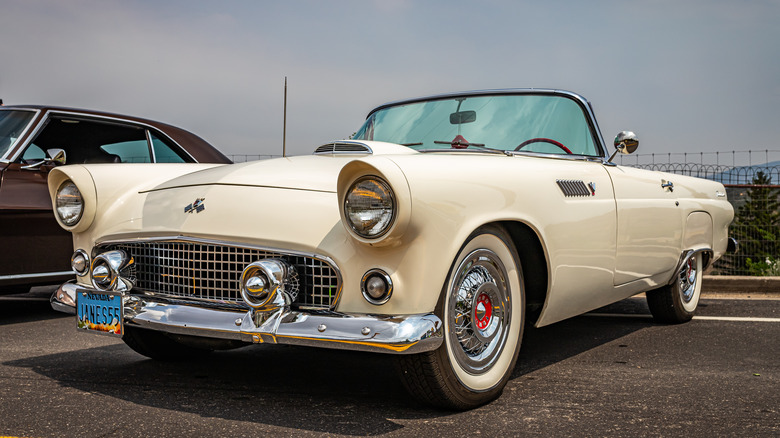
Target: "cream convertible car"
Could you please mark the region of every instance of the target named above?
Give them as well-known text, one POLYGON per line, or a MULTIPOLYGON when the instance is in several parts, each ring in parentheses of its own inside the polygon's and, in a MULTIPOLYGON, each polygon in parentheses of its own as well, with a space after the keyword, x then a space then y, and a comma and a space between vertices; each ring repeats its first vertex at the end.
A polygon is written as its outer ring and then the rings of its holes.
MULTIPOLYGON (((402 380, 413 394, 432 404, 459 409, 474 407, 498 397, 513 371, 526 322, 541 327, 645 291, 655 318, 676 323, 690 319, 698 304, 702 272, 728 249, 727 227, 734 215, 721 183, 618 166, 611 162, 589 103, 574 93, 550 90, 510 90, 453 94, 386 104, 372 111, 353 139, 321 146, 311 155, 231 165, 126 164, 76 165, 53 168, 48 184, 60 225, 73 232, 75 251, 71 259, 78 281, 61 286, 52 299, 54 309, 76 312, 79 329, 118 335, 135 351, 155 359, 172 359, 254 343, 275 343, 384 352, 395 356, 402 380)), ((617 151, 627 153, 637 148, 636 136, 625 131, 616 138, 617 151)))

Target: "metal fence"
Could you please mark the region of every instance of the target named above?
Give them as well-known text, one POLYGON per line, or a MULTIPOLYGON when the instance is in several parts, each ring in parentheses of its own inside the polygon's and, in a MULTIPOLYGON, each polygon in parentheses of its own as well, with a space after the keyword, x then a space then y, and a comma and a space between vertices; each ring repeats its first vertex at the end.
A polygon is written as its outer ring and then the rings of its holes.
POLYGON ((240 163, 252 161, 261 160, 280 157, 279 155, 275 155, 267 154, 269 155, 253 154, 233 154, 227 156, 235 163, 240 163))
POLYGON ((708 179, 723 183, 727 190, 728 198, 735 210, 735 217, 728 232, 740 242, 740 251, 734 255, 726 255, 714 265, 712 274, 721 275, 780 276, 780 191, 780 151, 764 150, 703 153, 654 154, 621 156, 620 163, 624 165, 708 179))

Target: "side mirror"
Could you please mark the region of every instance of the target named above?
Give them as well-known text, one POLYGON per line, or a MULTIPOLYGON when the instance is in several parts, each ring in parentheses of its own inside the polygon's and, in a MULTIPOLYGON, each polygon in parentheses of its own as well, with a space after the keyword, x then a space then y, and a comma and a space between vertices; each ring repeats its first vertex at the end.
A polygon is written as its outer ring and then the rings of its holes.
POLYGON ((28 165, 22 166, 21 169, 28 170, 38 170, 42 165, 49 164, 58 165, 62 165, 66 164, 66 152, 62 149, 57 148, 53 148, 46 151, 47 157, 41 161, 28 165))
POLYGON ((612 161, 615 156, 619 153, 624 154, 630 154, 636 151, 637 147, 638 149, 639 142, 638 138, 635 133, 628 131, 622 131, 617 134, 614 140, 614 145, 616 150, 610 157, 608 161, 612 161))
POLYGON ((48 155, 48 160, 57 165, 66 165, 66 152, 62 149, 57 148, 53 148, 46 151, 48 155))

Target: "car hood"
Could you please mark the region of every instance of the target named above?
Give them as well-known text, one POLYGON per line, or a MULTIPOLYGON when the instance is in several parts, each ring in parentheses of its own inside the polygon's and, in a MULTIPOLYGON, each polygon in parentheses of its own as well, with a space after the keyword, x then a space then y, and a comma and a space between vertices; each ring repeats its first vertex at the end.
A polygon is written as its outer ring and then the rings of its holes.
MULTIPOLYGON (((278 158, 216 167, 187 174, 170 180, 147 191, 153 191, 192 186, 207 185, 225 185, 267 187, 328 192, 337 192, 337 176, 346 163, 370 155, 406 155, 419 153, 406 147, 389 143, 367 142, 351 142, 350 146, 359 145, 366 148, 366 153, 318 153, 313 155, 278 158)), ((326 148, 331 145, 325 145, 318 149, 326 148)))
POLYGON ((280 158, 230 165, 221 166, 195 172, 171 179, 147 191, 157 191, 184 187, 210 185, 223 185, 268 187, 330 192, 336 192, 336 186, 338 173, 347 162, 351 161, 355 157, 317 156, 301 156, 297 157, 280 158))

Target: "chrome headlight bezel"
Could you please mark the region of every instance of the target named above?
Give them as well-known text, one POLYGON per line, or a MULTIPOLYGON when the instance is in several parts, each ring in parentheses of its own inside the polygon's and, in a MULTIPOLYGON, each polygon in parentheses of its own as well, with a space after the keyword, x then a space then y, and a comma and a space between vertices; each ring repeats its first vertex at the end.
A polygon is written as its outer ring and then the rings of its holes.
POLYGON ((83 216, 85 208, 84 198, 75 183, 68 179, 61 183, 56 192, 55 199, 55 212, 59 220, 65 225, 69 227, 76 226, 83 216))
POLYGON ((74 272, 79 276, 84 276, 88 274, 91 270, 91 263, 90 258, 86 251, 82 249, 77 249, 71 257, 71 266, 74 272))
POLYGON ((393 227, 397 214, 397 204, 396 197, 390 184, 381 177, 374 175, 365 175, 353 181, 345 193, 343 205, 344 218, 351 231, 361 238, 366 239, 377 239, 383 236, 393 227), (361 214, 368 216, 362 223, 356 222, 357 216, 361 214), (366 201, 367 198, 375 198, 379 205, 372 205, 371 201, 366 201))

